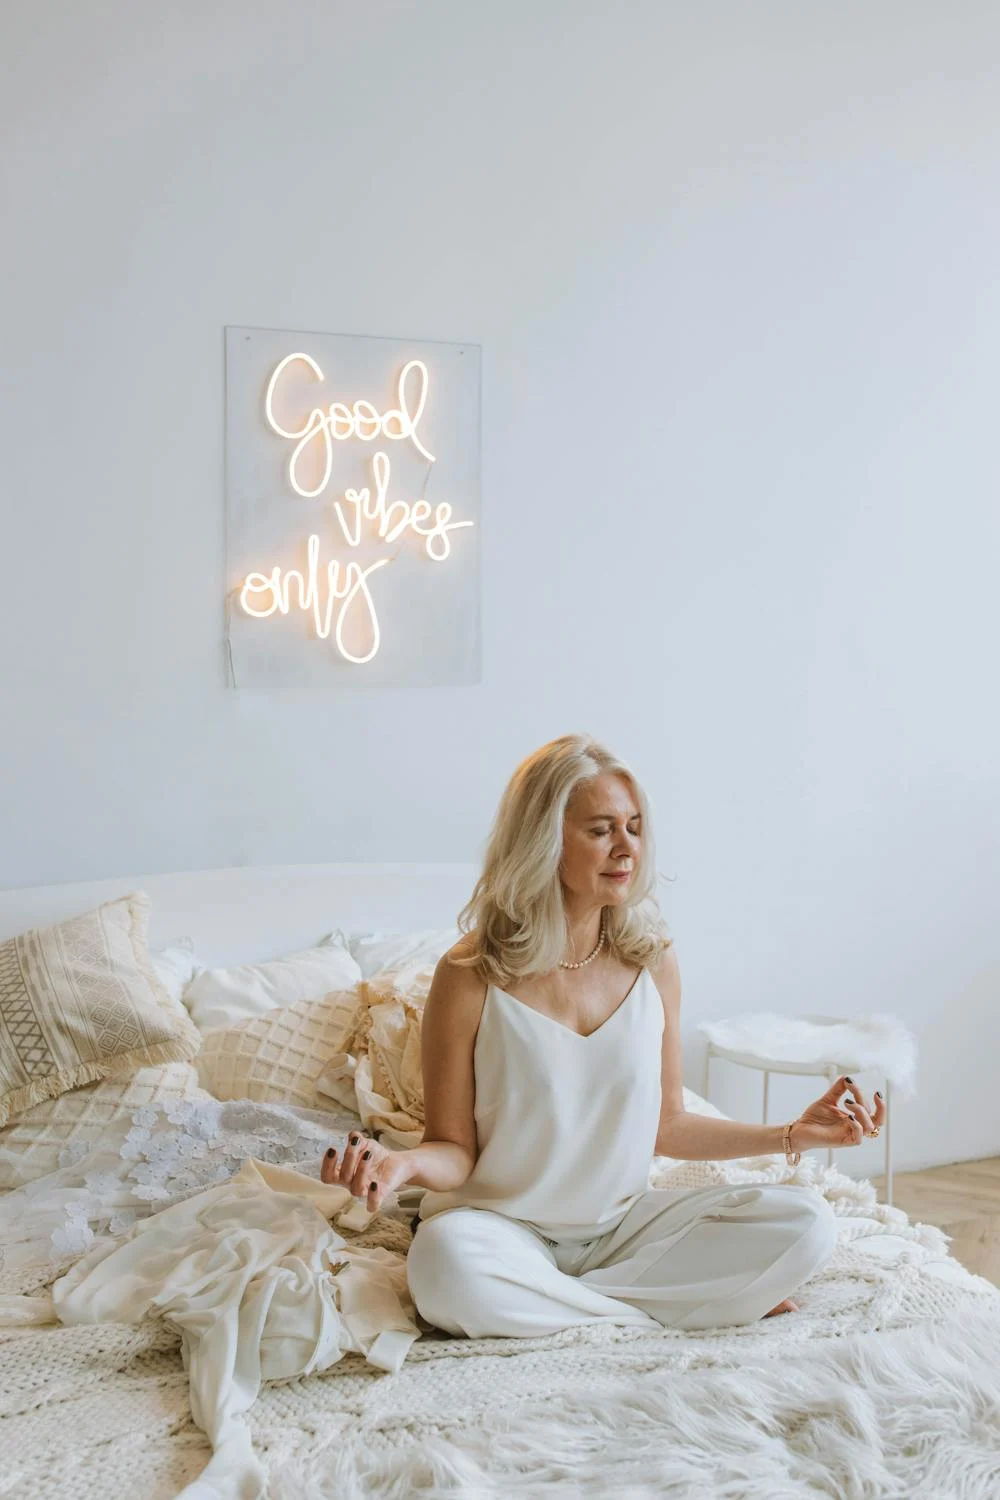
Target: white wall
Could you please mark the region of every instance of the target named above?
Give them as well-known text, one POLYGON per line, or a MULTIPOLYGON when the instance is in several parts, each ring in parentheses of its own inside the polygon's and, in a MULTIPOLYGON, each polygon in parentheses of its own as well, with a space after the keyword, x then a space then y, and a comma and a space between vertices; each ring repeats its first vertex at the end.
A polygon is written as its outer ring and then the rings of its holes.
MULTIPOLYGON (((696 1019, 752 1008, 896 1011, 921 1037, 921 1098, 896 1112, 900 1167, 1000 1151, 998 892, 1000 888, 996 400, 1000 10, 983 0, 686 5, 655 0, 424 0, 420 3, 51 3, 5 8, 4 195, 15 231, 4 237, 2 455, 3 886, 242 863, 477 859, 506 776, 540 742, 576 727, 596 732, 632 761, 650 791, 685 987, 689 1083, 700 1079, 696 1019), (234 694, 222 677, 224 324, 476 341, 483 345, 484 681, 474 688, 314 696, 234 694)), ((878 1171, 878 1151, 853 1152, 859 1170, 878 1171)), ((812 1095, 788 1084, 795 1110, 812 1095)), ((745 1102, 734 1081, 723 1107, 745 1102)))

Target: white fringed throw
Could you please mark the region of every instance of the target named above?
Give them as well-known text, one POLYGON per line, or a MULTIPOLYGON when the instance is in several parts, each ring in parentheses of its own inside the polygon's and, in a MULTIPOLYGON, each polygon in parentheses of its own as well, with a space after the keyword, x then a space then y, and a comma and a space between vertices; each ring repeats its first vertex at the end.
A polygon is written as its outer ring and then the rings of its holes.
POLYGON ((914 1097, 917 1048, 915 1036, 895 1015, 879 1013, 860 1014, 841 1022, 824 1024, 774 1012, 763 1012, 700 1023, 697 1028, 718 1046, 785 1062, 825 1062, 848 1071, 875 1070, 897 1087, 904 1098, 914 1097))

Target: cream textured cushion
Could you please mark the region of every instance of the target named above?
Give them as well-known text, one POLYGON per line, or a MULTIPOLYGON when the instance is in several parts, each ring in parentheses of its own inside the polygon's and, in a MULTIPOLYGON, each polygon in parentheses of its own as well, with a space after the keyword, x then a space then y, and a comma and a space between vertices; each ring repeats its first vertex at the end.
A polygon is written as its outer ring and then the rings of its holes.
POLYGON ((274 1009, 302 1001, 320 1000, 331 991, 349 989, 362 977, 360 967, 338 934, 333 934, 314 947, 271 960, 224 968, 203 969, 187 985, 184 992, 184 1003, 199 1030, 204 1034, 216 1028, 226 1028, 266 1014, 274 1009))
POLYGON ((81 915, 44 928, 37 928, 0 943, 0 1124, 5 1124, 43 1100, 102 1078, 129 1076, 142 1066, 187 1060, 197 1052, 201 1038, 188 1017, 174 1005, 153 968, 146 940, 150 899, 140 891, 119 898, 81 915))
POLYGON ((177 1062, 141 1068, 128 1079, 103 1081, 73 1090, 35 1106, 0 1133, 0 1190, 15 1188, 77 1161, 93 1148, 109 1125, 145 1105, 158 1104, 174 1099, 202 1099, 210 1097, 199 1085, 197 1072, 190 1062, 177 1062))
POLYGON ((346 1034, 353 1029, 358 1000, 353 990, 334 991, 323 999, 300 1002, 274 1009, 266 1015, 206 1033, 196 1061, 200 1082, 214 1097, 224 1100, 247 1098, 261 1103, 281 1103, 315 1109, 330 1109, 330 1102, 316 1094, 315 1078, 331 1058, 342 1050, 346 1034))

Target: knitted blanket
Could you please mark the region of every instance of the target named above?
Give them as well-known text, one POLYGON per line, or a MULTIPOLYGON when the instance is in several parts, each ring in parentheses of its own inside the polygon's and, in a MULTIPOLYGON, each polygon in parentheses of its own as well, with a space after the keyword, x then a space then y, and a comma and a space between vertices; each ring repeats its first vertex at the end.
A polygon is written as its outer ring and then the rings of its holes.
MULTIPOLYGON (((899 1495, 986 1500, 1000 1492, 999 1385, 994 1366, 1000 1328, 1000 1292, 947 1255, 947 1235, 875 1200, 874 1189, 806 1156, 795 1169, 769 1155, 740 1163, 690 1162, 653 1177, 651 1185, 699 1187, 713 1182, 784 1181, 809 1184, 831 1201, 842 1231, 831 1261, 795 1295, 800 1310, 746 1326, 691 1332, 595 1324, 535 1339, 456 1339, 426 1327, 398 1371, 385 1374, 352 1352, 321 1374, 265 1386, 248 1418, 255 1452, 267 1468, 272 1500, 428 1495, 660 1495, 738 1500, 899 1495)), ((133 1328, 115 1324, 0 1330, 0 1496, 85 1500, 122 1493, 168 1500, 202 1471, 212 1454, 206 1436, 191 1421, 179 1335, 157 1319, 133 1328)), ((376 1245, 404 1257, 411 1237, 404 1217, 386 1213, 347 1238, 359 1249, 376 1245)))

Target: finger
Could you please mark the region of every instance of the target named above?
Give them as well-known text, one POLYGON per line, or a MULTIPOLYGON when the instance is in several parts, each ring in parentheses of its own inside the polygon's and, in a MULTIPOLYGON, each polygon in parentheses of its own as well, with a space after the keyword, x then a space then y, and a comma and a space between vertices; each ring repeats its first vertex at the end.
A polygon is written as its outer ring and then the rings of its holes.
POLYGON ((330 1147, 322 1159, 320 1176, 322 1181, 328 1184, 347 1185, 351 1179, 351 1174, 346 1161, 346 1151, 338 1152, 336 1148, 330 1147))
POLYGON ((361 1153, 356 1166, 352 1182, 352 1194, 357 1197, 364 1198, 368 1190, 368 1185, 372 1178, 372 1169, 374 1165, 371 1159, 373 1154, 370 1143, 361 1153))
POLYGON ((851 1078, 847 1076, 846 1082, 852 1093, 855 1102, 863 1109, 867 1111, 869 1108, 861 1091, 851 1078))
POLYGON ((352 1182, 356 1172, 360 1155, 366 1139, 360 1131, 352 1131, 349 1135, 344 1151, 341 1167, 340 1181, 348 1185, 352 1182))
POLYGON ((368 1186, 367 1203, 368 1211, 374 1211, 380 1204, 380 1198, 381 1184, 375 1180, 371 1180, 368 1186))
POLYGON ((859 1105, 854 1105, 851 1110, 862 1125, 864 1134, 870 1134, 874 1127, 871 1116, 867 1110, 859 1105))
POLYGON ((843 1075, 832 1083, 821 1099, 838 1107, 845 1092, 851 1088, 850 1082, 846 1075, 843 1075))
POLYGON ((863 1128, 858 1120, 852 1110, 846 1108, 845 1112, 847 1116, 847 1127, 849 1135, 847 1144, 859 1144, 863 1137, 863 1128))
POLYGON ((875 1106, 873 1118, 876 1124, 880 1126, 885 1120, 887 1112, 886 1102, 880 1092, 876 1091, 874 1096, 875 1106))

